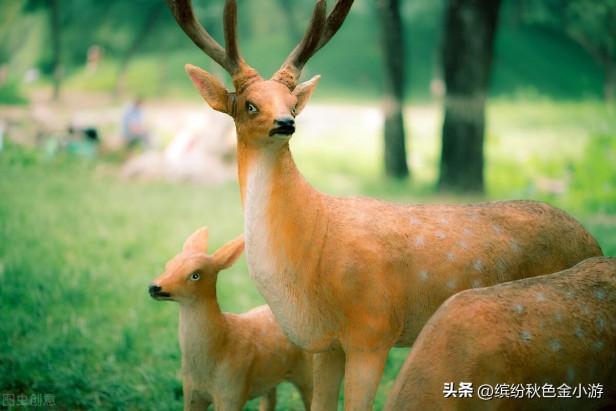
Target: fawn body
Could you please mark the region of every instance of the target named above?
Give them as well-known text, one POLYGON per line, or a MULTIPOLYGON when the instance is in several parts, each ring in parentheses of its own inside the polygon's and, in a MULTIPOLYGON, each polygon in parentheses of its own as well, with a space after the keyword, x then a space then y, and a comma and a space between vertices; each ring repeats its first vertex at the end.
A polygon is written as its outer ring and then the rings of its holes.
POLYGON ((569 269, 558 273, 520 280, 485 288, 462 291, 446 301, 428 322, 417 339, 389 395, 386 411, 456 410, 597 410, 616 405, 616 258, 595 257, 584 261, 569 269), (497 384, 551 384, 555 397, 558 387, 565 383, 571 389, 579 384, 603 384, 602 399, 575 398, 495 398, 488 401, 479 399, 475 391, 472 398, 445 397, 444 384, 450 382, 457 388, 458 382, 471 382, 476 390, 481 384, 490 384, 493 388, 497 384))
POLYGON ((176 301, 180 304, 179 339, 182 355, 182 368, 185 409, 205 409, 212 403, 216 410, 240 410, 248 399, 263 396, 260 410, 274 411, 276 400, 276 386, 285 380, 294 384, 300 392, 306 408, 310 409, 312 390, 312 356, 290 342, 277 324, 269 307, 264 305, 242 314, 222 313, 216 299, 216 278, 219 270, 229 267, 243 251, 243 237, 238 238, 230 242, 211 256, 205 254, 207 237, 207 230, 201 229, 193 234, 187 241, 182 252, 168 263, 163 274, 156 279, 150 287, 150 293, 155 299, 176 301))
POLYGON ((302 83, 298 81, 306 61, 330 40, 342 24, 353 1, 339 0, 327 15, 325 0, 318 0, 308 29, 303 39, 271 79, 264 79, 240 57, 236 36, 236 1, 226 0, 224 13, 226 50, 213 40, 196 20, 188 0, 167 0, 178 23, 194 42, 232 75, 235 92, 230 92, 213 75, 187 64, 187 72, 202 96, 212 108, 233 117, 237 131, 238 173, 245 220, 246 252, 251 275, 289 338, 303 348, 315 353, 315 380, 313 410, 336 410, 341 379, 345 374, 345 410, 370 410, 389 350, 393 345, 410 345, 430 316, 447 297, 461 290, 565 269, 586 258, 602 254, 597 242, 574 220, 561 211, 537 202, 504 202, 465 206, 400 206, 363 198, 339 198, 318 192, 304 180, 294 163, 288 142, 295 129, 294 119, 305 106, 319 80, 318 76, 302 83))

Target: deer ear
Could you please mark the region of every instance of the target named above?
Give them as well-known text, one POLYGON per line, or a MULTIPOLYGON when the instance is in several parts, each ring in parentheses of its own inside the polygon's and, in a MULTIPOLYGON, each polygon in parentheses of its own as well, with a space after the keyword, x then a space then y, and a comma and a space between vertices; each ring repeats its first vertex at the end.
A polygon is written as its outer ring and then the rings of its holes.
POLYGON ((295 110, 297 116, 303 109, 307 103, 320 80, 320 75, 317 75, 309 80, 299 84, 294 88, 293 94, 297 99, 297 104, 295 110))
POLYGON ((217 78, 204 70, 198 67, 186 63, 185 69, 190 78, 197 89, 206 102, 215 110, 228 114, 230 114, 230 109, 229 104, 230 100, 230 93, 217 78))
POLYGON ((218 267, 220 271, 221 270, 228 268, 237 260, 242 253, 244 249, 244 239, 243 234, 234 239, 230 241, 224 245, 214 253, 212 257, 215 263, 218 267))
POLYGON ((193 233, 185 242, 183 246, 183 251, 189 251, 203 253, 207 253, 208 239, 208 231, 206 227, 202 227, 193 233))

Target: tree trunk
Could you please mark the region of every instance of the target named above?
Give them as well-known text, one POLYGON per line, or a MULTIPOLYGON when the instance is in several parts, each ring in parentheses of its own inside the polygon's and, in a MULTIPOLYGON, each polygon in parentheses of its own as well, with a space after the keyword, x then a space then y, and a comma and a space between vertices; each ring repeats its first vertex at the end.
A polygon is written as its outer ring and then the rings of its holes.
POLYGON ((445 115, 442 133, 442 141, 439 188, 443 190, 478 192, 484 192, 484 158, 485 104, 488 88, 494 41, 501 0, 449 0, 446 13, 443 53, 443 70, 446 89, 445 115))
POLYGON ((154 28, 163 8, 158 4, 157 4, 149 10, 140 29, 135 36, 131 44, 121 58, 118 67, 113 93, 114 98, 118 97, 124 90, 126 73, 130 62, 139 49, 146 40, 148 35, 154 28))
POLYGON ((403 32, 399 0, 377 0, 377 6, 380 19, 382 50, 384 50, 384 58, 385 66, 384 77, 385 83, 384 88, 385 94, 384 117, 384 162, 386 175, 390 177, 405 178, 409 175, 409 171, 406 160, 405 135, 403 115, 403 108, 405 80, 404 76, 405 62, 403 32))
POLYGON ((52 47, 52 65, 53 87, 53 93, 52 97, 54 101, 59 100, 63 73, 61 54, 61 34, 60 11, 60 0, 50 0, 49 4, 50 10, 50 23, 52 47))

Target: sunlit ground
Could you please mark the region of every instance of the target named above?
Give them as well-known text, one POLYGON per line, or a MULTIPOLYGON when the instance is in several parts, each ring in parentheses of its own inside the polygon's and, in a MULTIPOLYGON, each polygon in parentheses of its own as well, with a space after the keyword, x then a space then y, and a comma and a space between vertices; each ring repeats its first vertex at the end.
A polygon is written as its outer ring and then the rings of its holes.
MULTIPOLYGON (((0 156, 0 385, 16 392, 54 394, 59 408, 152 409, 180 409, 182 400, 177 339, 177 308, 173 303, 155 302, 148 297, 145 286, 160 272, 165 261, 179 250, 186 236, 199 226, 209 225, 212 250, 241 232, 243 224, 237 184, 233 181, 213 186, 157 181, 132 181, 119 178, 120 163, 113 158, 85 160, 62 154, 49 158, 39 149, 26 149, 8 142, 0 156)), ((487 199, 532 198, 550 201, 580 219, 598 239, 606 254, 616 256, 616 116, 600 103, 574 103, 493 101, 489 109, 486 149, 487 199)), ((412 182, 387 182, 381 174, 380 116, 378 107, 367 105, 332 105, 317 101, 302 113, 292 145, 298 166, 310 182, 328 193, 372 196, 399 202, 478 201, 482 198, 435 194, 441 115, 436 105, 411 106, 406 114, 412 182)), ((238 313, 263 302, 247 275, 244 257, 219 278, 219 295, 223 309, 238 313)), ((151 116, 161 118, 165 112, 172 122, 182 115, 196 119, 208 110, 198 102, 187 104, 157 103, 149 106, 151 116)), ((376 406, 380 408, 408 349, 393 350, 379 392, 376 406)), ((279 393, 279 409, 301 409, 298 393, 286 385, 279 393)), ((247 409, 258 409, 254 400, 247 409)), ((162 128, 161 134, 173 132, 162 128)))

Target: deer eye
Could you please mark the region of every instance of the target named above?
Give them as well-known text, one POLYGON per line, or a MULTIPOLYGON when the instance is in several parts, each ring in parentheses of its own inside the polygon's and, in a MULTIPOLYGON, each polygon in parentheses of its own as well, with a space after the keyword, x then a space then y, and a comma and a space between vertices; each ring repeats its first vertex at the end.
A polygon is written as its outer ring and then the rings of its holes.
POLYGON ((295 105, 292 109, 291 107, 291 113, 293 117, 295 117, 297 112, 297 109, 295 105))
POLYGON ((258 110, 256 106, 250 102, 246 102, 246 109, 250 114, 254 114, 258 112, 258 110))
POLYGON ((196 281, 200 279, 200 274, 198 272, 194 272, 190 275, 190 279, 193 281, 196 281))

